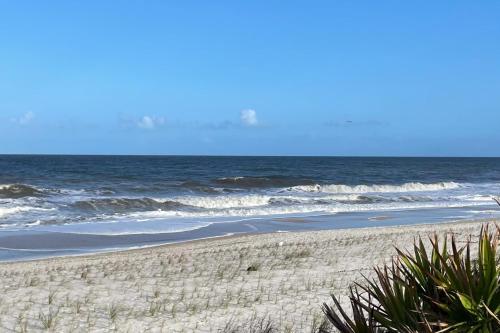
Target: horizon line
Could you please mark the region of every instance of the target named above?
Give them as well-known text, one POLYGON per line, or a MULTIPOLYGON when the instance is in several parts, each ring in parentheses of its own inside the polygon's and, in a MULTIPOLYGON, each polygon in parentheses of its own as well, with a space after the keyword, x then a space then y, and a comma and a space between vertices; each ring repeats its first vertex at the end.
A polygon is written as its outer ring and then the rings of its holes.
POLYGON ((478 156, 438 155, 432 156, 434 155, 270 155, 239 155, 223 154, 219 155, 215 154, 106 154, 74 153, 0 153, 0 156, 78 156, 101 157, 110 157, 114 156, 119 157, 294 157, 327 158, 500 158, 500 156, 478 156))

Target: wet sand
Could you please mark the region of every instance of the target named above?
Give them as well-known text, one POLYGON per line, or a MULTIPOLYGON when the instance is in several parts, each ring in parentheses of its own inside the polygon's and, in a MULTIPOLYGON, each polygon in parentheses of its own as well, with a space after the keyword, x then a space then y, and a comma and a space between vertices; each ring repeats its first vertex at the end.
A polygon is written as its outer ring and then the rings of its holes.
POLYGON ((164 244, 184 242, 199 239, 204 239, 232 235, 280 232, 312 231, 367 227, 381 227, 422 223, 436 224, 456 220, 455 216, 462 214, 460 210, 448 209, 431 209, 415 211, 364 212, 305 217, 259 218, 236 222, 217 222, 203 228, 187 231, 168 233, 117 234, 113 235, 97 234, 50 232, 34 228, 16 232, 0 230, 0 261, 25 260, 66 255, 77 255, 99 252, 106 252, 164 244))

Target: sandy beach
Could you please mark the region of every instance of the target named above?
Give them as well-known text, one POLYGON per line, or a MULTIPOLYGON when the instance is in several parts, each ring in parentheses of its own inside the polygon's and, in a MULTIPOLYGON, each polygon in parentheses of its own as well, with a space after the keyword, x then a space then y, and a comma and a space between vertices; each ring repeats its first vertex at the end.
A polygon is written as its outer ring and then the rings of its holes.
POLYGON ((422 2, 256 1, 87 1, 0 1, 0 140, 0 333, 52 332, 187 333, 333 333, 370 330, 387 332, 456 330, 500 333, 500 266, 494 270, 500 231, 500 56, 500 1, 422 2), (443 254, 432 253, 427 262, 423 248, 436 249, 432 236, 445 238, 456 236, 443 254), (492 238, 480 231, 491 223, 499 228, 492 238), (420 235, 427 245, 413 247, 420 235), (458 254, 456 244, 467 246, 458 254))
POLYGON ((429 234, 435 231, 441 234, 452 232, 462 237, 479 232, 482 221, 428 225, 249 235, 205 240, 111 253, 1 264, 0 274, 2 293, 0 308, 0 323, 2 332, 25 332, 40 331, 69 332, 229 332, 246 325, 254 325, 268 320, 281 332, 309 332, 322 321, 320 305, 329 299, 331 291, 338 295, 345 294, 349 284, 361 278, 361 274, 370 274, 372 266, 388 262, 395 253, 394 246, 405 247, 411 245, 415 236, 429 234))

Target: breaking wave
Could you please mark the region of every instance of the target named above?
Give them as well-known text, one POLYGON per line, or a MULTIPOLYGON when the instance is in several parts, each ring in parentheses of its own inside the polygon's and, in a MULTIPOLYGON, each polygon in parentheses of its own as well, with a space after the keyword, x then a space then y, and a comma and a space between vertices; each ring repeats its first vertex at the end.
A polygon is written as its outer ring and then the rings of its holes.
POLYGON ((318 196, 280 195, 249 194, 245 195, 236 195, 201 196, 183 196, 166 199, 140 198, 99 198, 77 201, 71 204, 71 208, 75 208, 81 211, 109 213, 143 212, 148 211, 193 212, 201 213, 211 211, 224 215, 224 211, 235 209, 243 210, 257 208, 272 208, 283 207, 287 210, 294 206, 319 206, 344 204, 352 204, 356 205, 398 202, 432 202, 432 198, 426 196, 410 195, 402 195, 386 196, 362 194, 333 194, 318 196))
POLYGON ((310 185, 302 185, 290 187, 284 191, 312 192, 317 193, 321 192, 328 193, 374 193, 378 192, 380 193, 413 192, 438 191, 458 188, 462 185, 454 182, 443 182, 427 184, 414 182, 398 185, 358 185, 352 186, 339 184, 323 185, 318 184, 310 185))
POLYGON ((18 184, 0 186, 0 218, 7 216, 10 222, 31 227, 44 227, 53 225, 109 222, 134 220, 139 221, 159 219, 193 219, 198 222, 205 218, 212 220, 225 220, 229 218, 238 217, 309 214, 333 214, 344 212, 397 209, 413 209, 439 207, 472 206, 490 203, 493 189, 486 185, 477 190, 478 186, 470 183, 443 182, 431 183, 410 182, 397 185, 377 184, 371 185, 315 184, 298 176, 292 180, 284 177, 235 177, 217 179, 217 185, 214 180, 206 181, 185 181, 176 183, 186 190, 174 192, 158 192, 152 191, 146 194, 128 193, 118 196, 119 191, 112 187, 76 188, 59 188, 55 186, 51 189, 18 184), (43 210, 50 209, 54 211, 46 214, 43 210))
POLYGON ((0 207, 0 218, 2 218, 6 216, 25 212, 32 211, 49 211, 54 209, 40 208, 40 207, 20 206, 16 206, 14 207, 0 207))
POLYGON ((131 211, 166 210, 173 210, 185 207, 187 206, 179 202, 167 200, 163 201, 160 201, 149 198, 103 198, 101 199, 94 199, 78 201, 72 204, 73 207, 84 211, 105 212, 118 212, 116 213, 131 211))
POLYGON ((239 207, 250 207, 263 206, 268 204, 271 197, 266 195, 228 195, 224 196, 195 196, 175 198, 176 201, 185 205, 203 208, 208 209, 221 209, 239 207))
MULTIPOLYGON (((193 212, 194 211, 161 211, 133 212, 127 215, 126 218, 141 219, 169 218, 173 217, 180 218, 234 218, 274 216, 278 216, 310 214, 314 215, 343 213, 350 212, 381 211, 414 209, 437 208, 464 207, 462 203, 448 202, 420 202, 410 203, 401 202, 397 203, 378 203, 362 205, 356 205, 342 204, 336 205, 320 204, 277 206, 247 207, 246 208, 238 207, 221 210, 212 209, 193 212)), ((481 205, 476 203, 470 206, 481 205)))
POLYGON ((34 187, 22 184, 11 184, 9 185, 0 185, 0 198, 17 199, 17 198, 28 197, 38 196, 42 195, 42 191, 34 187))

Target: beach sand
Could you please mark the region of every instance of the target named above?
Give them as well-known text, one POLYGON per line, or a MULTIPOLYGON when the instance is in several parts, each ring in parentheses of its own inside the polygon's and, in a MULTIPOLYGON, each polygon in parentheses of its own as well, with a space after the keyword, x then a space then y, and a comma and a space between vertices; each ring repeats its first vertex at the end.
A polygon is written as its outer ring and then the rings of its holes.
POLYGON ((434 231, 440 234, 453 232, 463 239, 470 234, 477 235, 484 221, 427 225, 248 235, 213 239, 134 250, 77 257, 65 257, 24 262, 0 264, 0 276, 2 292, 0 299, 0 332, 30 332, 34 331, 79 332, 228 332, 237 327, 270 320, 281 332, 308 332, 322 320, 320 304, 330 301, 330 292, 345 296, 350 283, 361 280, 361 274, 370 275, 373 266, 389 262, 395 253, 394 246, 409 247, 417 235, 427 235, 434 231))

